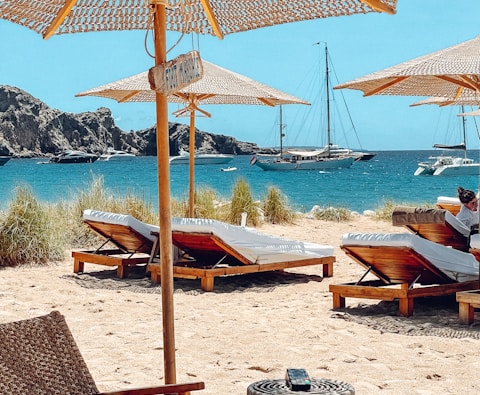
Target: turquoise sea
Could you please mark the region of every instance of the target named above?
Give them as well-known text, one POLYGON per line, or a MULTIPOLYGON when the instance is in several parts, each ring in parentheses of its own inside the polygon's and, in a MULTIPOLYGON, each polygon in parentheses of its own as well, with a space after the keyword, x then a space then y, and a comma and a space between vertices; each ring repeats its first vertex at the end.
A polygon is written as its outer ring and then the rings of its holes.
MULTIPOLYGON (((326 172, 311 171, 267 172, 249 164, 250 156, 238 156, 227 166, 237 167, 237 171, 225 172, 219 170, 227 165, 201 165, 195 168, 195 187, 210 187, 217 191, 219 195, 227 199, 231 197, 233 187, 239 178, 244 178, 250 186, 255 199, 260 199, 264 197, 269 186, 276 186, 286 195, 291 205, 304 212, 309 211, 314 205, 325 206, 345 207, 355 211, 374 210, 388 201, 400 203, 434 203, 438 196, 455 196, 458 185, 477 191, 480 181, 478 176, 460 177, 447 177, 417 176, 413 175, 419 161, 427 160, 430 155, 438 155, 440 151, 379 151, 372 160, 365 162, 355 162, 351 168, 326 172)), ((96 162, 92 164, 37 164, 45 159, 12 159, 0 169, 0 208, 5 208, 12 199, 15 186, 28 184, 38 199, 49 202, 68 199, 74 194, 88 187, 95 176, 102 176, 107 189, 117 195, 129 193, 141 197, 157 207, 157 184, 156 157, 137 157, 129 162, 96 162)), ((188 198, 188 165, 171 165, 171 191, 174 198, 188 198)), ((471 151, 468 156, 478 160, 479 151, 471 151)))

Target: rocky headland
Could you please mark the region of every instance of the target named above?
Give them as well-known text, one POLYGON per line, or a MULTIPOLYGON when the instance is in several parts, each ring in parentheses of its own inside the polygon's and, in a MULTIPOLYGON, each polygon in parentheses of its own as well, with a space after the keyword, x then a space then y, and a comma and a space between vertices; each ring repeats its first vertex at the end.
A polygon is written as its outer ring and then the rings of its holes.
MULTIPOLYGON (((19 88, 0 84, 0 155, 11 155, 15 157, 39 157, 52 156, 66 149, 80 150, 100 155, 110 148, 122 150, 141 156, 156 156, 156 148, 155 125, 148 129, 126 132, 116 126, 110 110, 104 107, 98 108, 95 112, 69 113, 56 109, 51 108, 43 102, 19 88)), ((195 151, 201 153, 221 153, 243 155, 254 154, 260 150, 255 143, 242 142, 230 136, 213 134, 196 129, 195 136, 195 151)), ((177 155, 182 150, 189 151, 189 125, 169 122, 170 154, 177 155)))

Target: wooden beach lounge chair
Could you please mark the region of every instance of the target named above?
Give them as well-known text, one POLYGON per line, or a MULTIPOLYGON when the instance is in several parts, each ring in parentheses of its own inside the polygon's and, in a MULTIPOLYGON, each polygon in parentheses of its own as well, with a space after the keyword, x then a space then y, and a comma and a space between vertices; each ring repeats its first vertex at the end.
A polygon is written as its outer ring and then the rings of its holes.
POLYGON ((444 209, 450 212, 454 215, 458 214, 459 210, 460 212, 461 204, 457 197, 453 197, 439 196, 437 199, 436 206, 441 209, 444 209))
MULTIPOLYGON (((200 279, 202 290, 212 291, 214 286, 214 277, 221 276, 278 270, 313 265, 323 265, 323 276, 328 277, 333 276, 334 248, 330 246, 291 240, 265 235, 248 228, 230 225, 217 221, 205 219, 172 218, 172 235, 174 259, 173 275, 177 278, 200 279), (188 258, 178 258, 186 254, 188 258)), ((113 240, 119 235, 123 236, 123 245, 126 239, 131 241, 138 237, 137 244, 150 247, 150 262, 147 267, 153 281, 160 282, 160 266, 158 262, 158 226, 146 224, 128 215, 122 215, 99 211, 85 210, 83 217, 85 222, 94 230, 113 240)), ((101 258, 96 259, 94 252, 87 256, 81 255, 88 262, 103 264, 101 258)))
POLYGON ((392 213, 392 224, 395 226, 403 226, 412 232, 430 241, 454 248, 461 251, 469 252, 470 248, 470 229, 459 220, 450 212, 444 209, 419 208, 402 206, 397 206, 392 213))
MULTIPOLYGON (((236 275, 250 273, 280 270, 313 265, 323 265, 323 277, 333 277, 334 248, 330 246, 280 238, 263 234, 252 229, 228 224, 218 221, 207 219, 172 218, 172 239, 174 245, 195 259, 179 260, 174 267, 174 276, 181 278, 200 278, 203 291, 212 291, 214 287, 214 278, 218 276, 236 275)), ((148 267, 155 281, 159 281, 160 270, 158 265, 149 264, 148 267)))
POLYGON ((151 232, 159 230, 158 228, 144 223, 131 216, 92 210, 85 210, 83 216, 84 222, 93 230, 105 238, 105 242, 95 250, 90 251, 80 250, 71 252, 74 260, 74 273, 83 273, 85 263, 89 263, 110 266, 117 266, 117 276, 125 279, 128 275, 128 270, 129 266, 148 263, 155 239, 151 232), (116 249, 102 249, 109 241, 116 246, 116 249))
POLYGON ((412 315, 414 310, 414 299, 418 297, 439 296, 456 293, 458 291, 470 290, 479 288, 479 263, 472 254, 467 253, 432 242, 412 234, 387 234, 349 233, 342 236, 341 248, 346 254, 366 269, 366 273, 355 283, 330 285, 329 289, 333 296, 333 309, 345 307, 345 297, 374 299, 391 301, 399 299, 399 314, 407 317, 412 315), (368 273, 374 274, 379 280, 364 280, 368 273))
POLYGON ((427 209, 399 206, 394 209, 392 216, 392 223, 396 226, 403 226, 419 236, 436 243, 451 247, 461 251, 472 253, 480 262, 480 234, 470 234, 470 229, 466 226, 452 214, 449 211, 441 209, 427 209))
POLYGON ((106 392, 99 392, 93 379, 63 316, 56 310, 47 315, 10 323, 0 324, 0 393, 12 395, 44 394, 121 395, 133 395, 166 394, 189 395, 192 391, 205 389, 204 382, 163 385, 155 387, 106 392))

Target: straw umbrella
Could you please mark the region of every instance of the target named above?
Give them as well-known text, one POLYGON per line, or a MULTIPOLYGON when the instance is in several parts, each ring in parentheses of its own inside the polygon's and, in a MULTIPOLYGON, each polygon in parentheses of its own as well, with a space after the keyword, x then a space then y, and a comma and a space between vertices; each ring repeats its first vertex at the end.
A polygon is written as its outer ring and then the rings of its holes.
MULTIPOLYGON (((202 59, 203 75, 201 79, 168 96, 168 102, 173 103, 184 104, 184 108, 178 110, 173 114, 180 116, 189 113, 190 119, 189 160, 189 216, 194 217, 194 184, 195 112, 198 111, 208 117, 212 115, 198 106, 205 104, 228 104, 261 105, 273 106, 285 104, 311 104, 304 100, 263 84, 240 74, 228 70, 202 59)), ((148 72, 144 72, 79 93, 75 96, 96 96, 114 99, 119 103, 132 102, 155 102, 155 91, 151 90, 148 76, 148 72)))
POLYGON ((457 99, 453 98, 441 97, 429 97, 425 99, 415 102, 409 105, 412 107, 423 105, 437 105, 440 107, 456 105, 467 106, 480 106, 480 92, 478 95, 472 94, 474 95, 468 95, 462 94, 457 99))
MULTIPOLYGON (((255 0, 242 1, 234 0, 120 0, 113 1, 93 0, 4 0, 0 4, 0 18, 8 20, 36 31, 46 39, 53 35, 94 31, 139 30, 153 29, 155 53, 155 65, 161 65, 166 63, 166 31, 171 30, 186 33, 212 34, 222 39, 227 34, 285 23, 360 13, 376 12, 395 13, 397 0, 352 0, 348 2, 341 0, 298 0, 292 5, 291 1, 259 2, 255 0)), ((156 93, 156 108, 160 241, 162 308, 165 383, 176 383, 174 327, 173 312, 173 274, 171 248, 170 176, 168 158, 168 107, 166 94, 156 93)))
POLYGON ((473 96, 480 92, 480 36, 476 38, 445 49, 434 52, 344 83, 337 85, 333 89, 355 89, 363 91, 364 96, 379 95, 424 96, 444 97, 455 100, 462 95, 473 96))

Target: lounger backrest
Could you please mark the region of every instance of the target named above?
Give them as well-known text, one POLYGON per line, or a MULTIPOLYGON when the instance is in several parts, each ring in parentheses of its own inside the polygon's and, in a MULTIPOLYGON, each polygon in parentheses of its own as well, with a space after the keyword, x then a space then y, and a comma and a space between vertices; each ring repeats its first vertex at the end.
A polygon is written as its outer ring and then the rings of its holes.
POLYGON ((83 216, 84 222, 94 230, 109 240, 119 248, 126 252, 137 252, 150 253, 155 239, 151 232, 158 232, 158 227, 140 221, 129 215, 118 214, 92 210, 85 210, 83 216))
POLYGON ((466 252, 469 250, 469 246, 470 230, 450 212, 442 209, 422 208, 399 206, 394 209, 392 216, 392 222, 394 226, 404 226, 412 232, 428 240, 466 252))
POLYGON ((0 325, 0 393, 12 395, 39 394, 97 394, 98 390, 69 329, 62 315, 55 311, 47 315, 0 325))
POLYGON ((437 199, 436 206, 441 209, 444 209, 448 211, 453 215, 457 215, 460 210, 461 206, 459 199, 455 197, 451 197, 439 196, 437 199))

